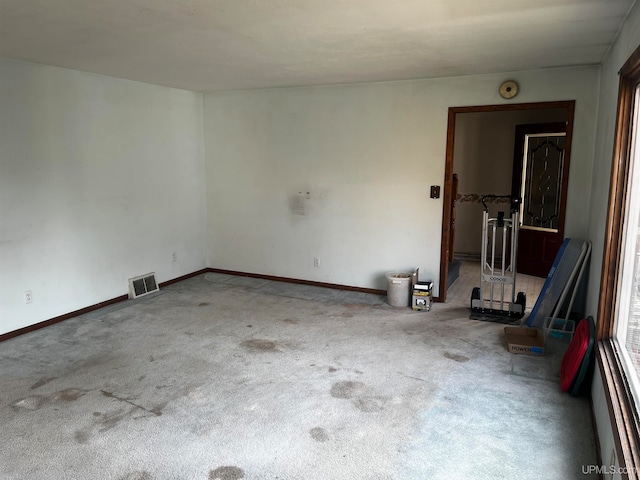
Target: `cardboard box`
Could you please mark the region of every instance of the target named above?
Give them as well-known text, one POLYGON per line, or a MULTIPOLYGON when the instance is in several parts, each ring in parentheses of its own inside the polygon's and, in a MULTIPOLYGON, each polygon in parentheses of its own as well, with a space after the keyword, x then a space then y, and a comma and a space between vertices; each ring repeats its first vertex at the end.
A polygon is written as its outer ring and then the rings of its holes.
POLYGON ((545 348, 543 335, 541 331, 535 328, 521 327, 512 327, 508 326, 504 328, 506 341, 509 352, 515 354, 544 355, 545 348))

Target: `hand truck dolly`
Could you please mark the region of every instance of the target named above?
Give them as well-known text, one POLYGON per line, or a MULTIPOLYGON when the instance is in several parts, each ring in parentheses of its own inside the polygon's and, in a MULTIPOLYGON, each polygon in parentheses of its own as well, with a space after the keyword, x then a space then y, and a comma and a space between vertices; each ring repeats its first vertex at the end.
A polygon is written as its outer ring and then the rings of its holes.
POLYGON ((494 195, 484 195, 481 200, 483 209, 481 265, 481 279, 480 286, 473 289, 471 297, 471 311, 477 313, 520 318, 524 316, 526 305, 526 293, 520 292, 516 295, 516 271, 518 234, 519 230, 520 198, 510 196, 494 195), (505 218, 505 212, 500 211, 496 218, 489 218, 489 209, 486 203, 487 199, 502 199, 510 199, 510 218, 505 218), (497 241, 501 236, 501 243, 498 247, 502 255, 498 262, 496 254, 497 241), (505 301, 505 294, 510 297, 505 301))

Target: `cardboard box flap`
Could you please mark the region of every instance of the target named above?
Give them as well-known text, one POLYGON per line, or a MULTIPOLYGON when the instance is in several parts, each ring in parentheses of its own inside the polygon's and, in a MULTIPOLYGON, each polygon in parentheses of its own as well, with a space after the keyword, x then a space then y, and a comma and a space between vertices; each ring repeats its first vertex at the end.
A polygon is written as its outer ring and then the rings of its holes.
POLYGON ((535 355, 543 355, 545 347, 544 343, 544 339, 541 332, 537 328, 519 327, 504 327, 505 337, 509 352, 514 353, 521 353, 535 355))

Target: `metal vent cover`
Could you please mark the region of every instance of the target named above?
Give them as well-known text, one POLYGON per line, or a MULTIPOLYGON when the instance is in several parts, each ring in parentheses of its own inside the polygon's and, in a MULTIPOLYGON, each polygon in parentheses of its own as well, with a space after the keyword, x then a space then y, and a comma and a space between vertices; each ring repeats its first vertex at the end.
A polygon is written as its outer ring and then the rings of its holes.
POLYGON ((129 298, 132 299, 149 294, 154 292, 159 291, 154 272, 151 273, 135 277, 129 279, 129 298))

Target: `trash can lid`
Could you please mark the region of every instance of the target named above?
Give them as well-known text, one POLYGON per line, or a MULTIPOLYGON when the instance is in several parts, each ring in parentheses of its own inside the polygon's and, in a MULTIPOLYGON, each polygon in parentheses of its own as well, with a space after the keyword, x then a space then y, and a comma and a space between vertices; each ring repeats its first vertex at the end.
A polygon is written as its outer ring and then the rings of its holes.
POLYGON ((388 278, 411 278, 413 274, 405 273, 389 272, 391 273, 387 273, 386 276, 388 278))

